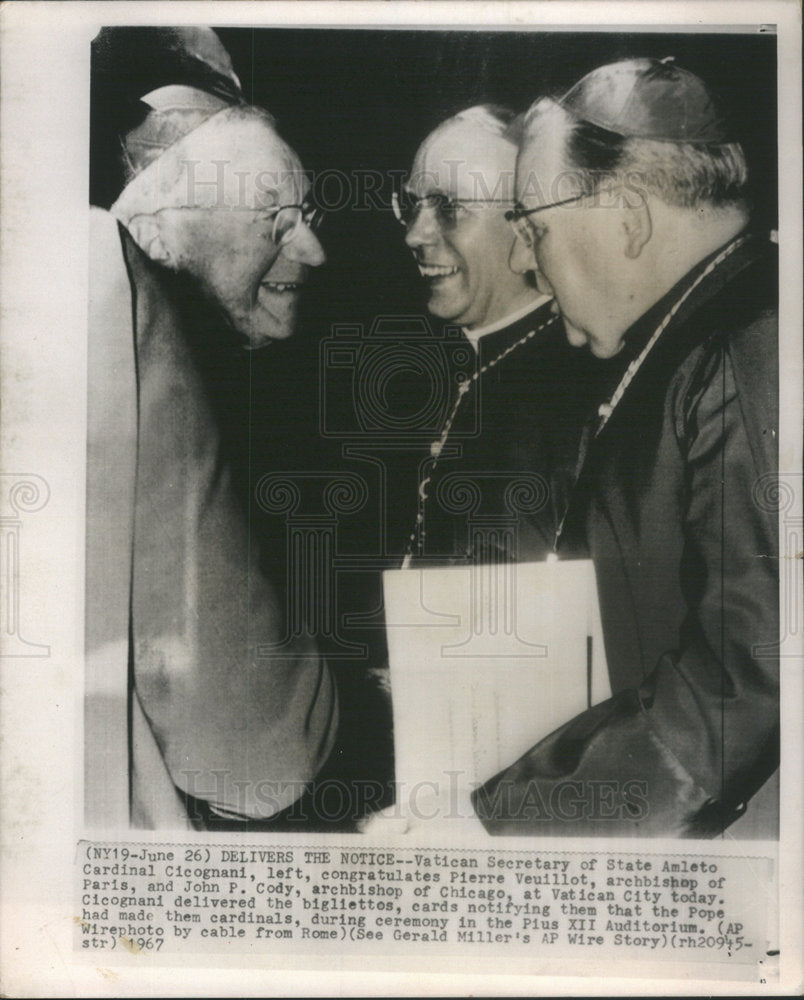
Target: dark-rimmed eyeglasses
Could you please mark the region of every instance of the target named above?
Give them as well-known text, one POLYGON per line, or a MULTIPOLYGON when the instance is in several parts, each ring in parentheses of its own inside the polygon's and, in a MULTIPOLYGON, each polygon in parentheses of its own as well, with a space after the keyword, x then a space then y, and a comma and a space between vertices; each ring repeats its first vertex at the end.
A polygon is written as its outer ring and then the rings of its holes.
POLYGON ((309 203, 302 204, 288 204, 268 207, 264 212, 265 215, 273 215, 272 240, 278 246, 285 246, 294 239, 302 222, 313 231, 317 230, 323 221, 324 213, 320 207, 309 203))
POLYGON ((586 195, 582 194, 530 209, 515 206, 512 210, 505 211, 505 218, 512 226, 517 236, 524 242, 527 247, 532 249, 537 242, 537 238, 530 224, 526 221, 528 217, 548 209, 572 203, 583 199, 586 195))
POLYGON ((392 193, 392 204, 395 217, 400 224, 407 227, 413 224, 422 208, 434 210, 435 217, 440 226, 447 228, 455 226, 460 218, 461 206, 473 204, 510 204, 511 199, 499 199, 489 198, 485 199, 453 198, 445 194, 437 193, 417 198, 406 191, 392 193))

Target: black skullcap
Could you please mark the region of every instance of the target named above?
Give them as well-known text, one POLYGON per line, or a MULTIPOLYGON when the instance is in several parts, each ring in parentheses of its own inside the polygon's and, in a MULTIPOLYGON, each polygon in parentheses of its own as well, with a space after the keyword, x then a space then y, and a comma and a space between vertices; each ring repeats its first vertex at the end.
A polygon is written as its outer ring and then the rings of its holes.
POLYGON ((212 28, 192 26, 168 27, 104 27, 92 43, 92 72, 94 81, 102 84, 116 100, 135 101, 147 93, 166 85, 186 85, 211 93, 233 104, 242 99, 241 86, 232 64, 231 57, 212 28))
POLYGON ((231 57, 214 31, 207 27, 139 27, 121 26, 103 28, 92 42, 91 55, 90 190, 90 200, 94 204, 109 208, 128 179, 121 160, 121 141, 139 127, 152 109, 140 98, 164 87, 181 86, 198 90, 218 98, 223 105, 240 103, 243 99, 240 82, 233 68, 231 57))
POLYGON ((704 82, 692 73, 676 65, 672 56, 661 60, 642 58, 626 60, 601 67, 587 74, 565 94, 559 103, 576 117, 621 136, 662 141, 707 144, 720 144, 729 142, 724 121, 704 82))

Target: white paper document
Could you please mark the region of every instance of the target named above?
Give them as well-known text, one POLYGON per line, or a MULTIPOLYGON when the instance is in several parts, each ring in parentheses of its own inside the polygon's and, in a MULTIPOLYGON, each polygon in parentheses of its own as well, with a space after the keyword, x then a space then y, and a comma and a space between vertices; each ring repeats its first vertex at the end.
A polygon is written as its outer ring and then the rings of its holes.
POLYGON ((384 584, 394 719, 396 778, 402 797, 423 784, 453 787, 464 806, 472 789, 512 763, 545 736, 587 708, 608 698, 610 692, 593 565, 590 560, 554 561, 547 562, 385 571, 384 584))

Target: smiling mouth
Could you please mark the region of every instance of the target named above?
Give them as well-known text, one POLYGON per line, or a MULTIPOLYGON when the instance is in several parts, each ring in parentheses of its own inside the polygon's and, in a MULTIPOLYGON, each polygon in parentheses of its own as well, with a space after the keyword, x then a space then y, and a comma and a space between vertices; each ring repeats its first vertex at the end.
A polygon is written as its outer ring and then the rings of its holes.
POLYGON ((297 282, 281 282, 283 283, 265 281, 261 283, 261 287, 272 293, 279 293, 295 291, 301 289, 303 283, 297 282))
POLYGON ((459 268, 456 266, 451 266, 432 264, 426 264, 419 262, 418 267, 421 275, 431 281, 451 276, 458 273, 459 268))

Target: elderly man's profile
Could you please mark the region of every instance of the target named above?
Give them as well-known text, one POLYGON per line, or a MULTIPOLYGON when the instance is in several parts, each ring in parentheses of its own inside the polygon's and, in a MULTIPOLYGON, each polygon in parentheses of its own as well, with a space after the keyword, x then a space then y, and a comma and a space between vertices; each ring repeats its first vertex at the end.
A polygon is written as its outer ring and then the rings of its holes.
POLYGON ((558 100, 540 99, 527 113, 517 167, 517 204, 508 214, 520 241, 511 265, 538 268, 550 283, 574 341, 587 343, 595 357, 624 359, 622 376, 591 415, 581 440, 575 480, 556 534, 559 558, 590 555, 595 565, 613 697, 571 720, 478 790, 474 802, 489 832, 701 837, 739 831, 744 812, 748 836, 775 836, 779 800, 772 780, 779 753, 778 604, 778 548, 776 512, 758 499, 757 484, 777 474, 777 267, 775 243, 749 227, 746 160, 703 81, 669 59, 630 59, 591 72, 558 100), (613 783, 610 808, 592 813, 585 807, 599 782, 613 783), (647 808, 618 809, 624 788, 637 782, 647 808), (558 816, 546 806, 562 787, 578 807, 558 816))
POLYGON ((236 497, 222 437, 202 377, 193 330, 183 312, 180 280, 190 281, 195 298, 209 303, 208 322, 221 344, 254 349, 292 334, 299 293, 309 269, 323 263, 324 253, 313 232, 316 219, 307 199, 309 184, 298 158, 265 112, 180 83, 143 95, 148 114, 123 140, 129 179, 109 213, 92 210, 87 520, 87 745, 85 793, 87 820, 94 824, 161 828, 203 826, 209 820, 266 821, 297 800, 328 756, 338 721, 333 681, 312 637, 281 645, 284 609, 271 582, 263 575, 245 512, 236 497))

